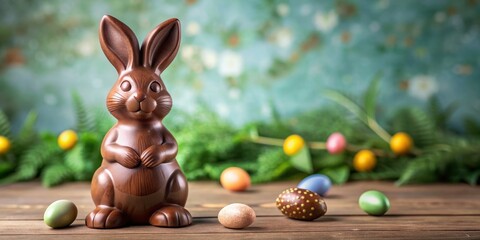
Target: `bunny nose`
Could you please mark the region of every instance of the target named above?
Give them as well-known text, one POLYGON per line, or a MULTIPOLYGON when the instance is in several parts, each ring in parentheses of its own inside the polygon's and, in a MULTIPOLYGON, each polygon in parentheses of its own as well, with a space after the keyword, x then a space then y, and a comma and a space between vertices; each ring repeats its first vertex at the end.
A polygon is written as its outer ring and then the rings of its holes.
POLYGON ((146 99, 146 94, 142 93, 136 93, 134 96, 135 99, 139 102, 141 102, 146 99))

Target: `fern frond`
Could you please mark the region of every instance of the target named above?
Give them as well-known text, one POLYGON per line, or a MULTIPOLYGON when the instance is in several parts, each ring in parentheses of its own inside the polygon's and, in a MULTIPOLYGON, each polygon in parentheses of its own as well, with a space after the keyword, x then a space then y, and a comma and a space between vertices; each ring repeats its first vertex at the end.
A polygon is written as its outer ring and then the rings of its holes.
POLYGON ((430 118, 425 112, 417 108, 407 108, 399 111, 396 115, 394 124, 393 128, 397 131, 402 131, 406 132, 411 135, 414 140, 417 147, 426 147, 438 143, 438 136, 437 132, 435 128, 435 123, 434 119, 430 118))
POLYGON ((362 108, 356 104, 354 100, 349 97, 345 94, 338 91, 332 90, 325 90, 322 95, 337 103, 344 107, 349 111, 354 114, 357 118, 363 122, 368 125, 368 116, 362 108))
POLYGON ((65 166, 72 170, 72 177, 74 177, 76 181, 77 180, 87 180, 87 177, 85 177, 85 172, 86 162, 83 145, 79 144, 74 148, 66 153, 65 160, 65 166))
POLYGON ((73 92, 72 95, 73 105, 75 113, 77 124, 77 131, 82 132, 94 132, 96 131, 95 122, 89 111, 86 108, 80 96, 75 92, 73 92))
POLYGON ((112 127, 115 123, 115 119, 106 111, 102 109, 98 109, 93 112, 93 117, 94 119, 96 132, 102 136, 104 136, 112 127))
POLYGON ((33 146, 38 139, 37 132, 34 127, 36 122, 37 116, 34 112, 30 112, 27 116, 23 123, 19 132, 16 136, 12 135, 9 122, 4 112, 0 110, 0 135, 5 136, 10 139, 11 144, 11 148, 8 154, 2 155, 0 157, 0 162, 5 160, 13 163, 13 169, 17 167, 18 160, 25 152, 25 150, 33 146))
POLYGON ((390 141, 391 135, 385 130, 381 127, 375 119, 371 117, 357 104, 345 94, 338 91, 330 90, 326 90, 323 95, 339 104, 355 115, 358 119, 365 123, 368 127, 387 143, 390 141))
POLYGON ((35 112, 29 112, 21 128, 19 133, 18 138, 21 141, 23 141, 27 139, 32 139, 36 134, 35 125, 37 121, 38 114, 35 112))
POLYGON ((411 128, 412 128, 414 132, 412 134, 420 146, 427 146, 431 145, 436 142, 435 137, 437 135, 435 129, 435 125, 434 120, 429 117, 426 113, 418 109, 413 108, 411 111, 412 120, 413 120, 411 128))
POLYGON ((1 110, 0 111, 0 134, 1 136, 10 137, 11 132, 11 128, 10 123, 5 113, 1 110))
POLYGON ((376 116, 375 116, 378 91, 379 91, 381 75, 380 73, 377 73, 369 85, 367 90, 365 91, 364 98, 364 106, 365 112, 367 116, 373 119, 375 119, 376 116))
POLYGON ((17 153, 21 153, 22 152, 30 146, 34 145, 37 140, 38 140, 37 136, 37 132, 35 128, 35 125, 37 121, 37 117, 38 115, 34 112, 30 112, 27 116, 19 132, 18 136, 14 139, 13 146, 13 151, 17 153))
POLYGON ((46 187, 50 187, 55 186, 73 179, 73 172, 70 168, 63 164, 55 164, 47 167, 45 169, 42 174, 42 185, 46 187))
POLYGON ((464 126, 467 134, 471 136, 473 136, 480 137, 480 122, 477 120, 472 116, 468 116, 464 118, 464 126))
POLYGON ((9 174, 13 171, 14 171, 15 167, 15 163, 11 161, 2 161, 2 159, 0 159, 0 179, 9 174))
POLYGON ((101 145, 103 137, 103 134, 95 133, 82 133, 80 136, 81 147, 84 167, 82 179, 86 180, 90 180, 96 170, 100 166, 103 159, 100 152, 101 145))
POLYGON ((430 183, 438 180, 438 173, 437 166, 434 165, 433 155, 426 156, 420 157, 411 162, 407 167, 400 177, 396 182, 396 185, 402 185, 414 183, 430 183))
POLYGON ((280 177, 287 171, 293 167, 288 159, 281 149, 269 149, 264 152, 258 157, 257 166, 255 173, 252 177, 252 182, 258 183, 259 182, 266 182, 278 179, 280 177))
POLYGON ((473 142, 458 141, 451 144, 452 145, 442 144, 438 144, 428 148, 424 152, 422 156, 418 157, 410 162, 400 178, 396 183, 398 185, 413 183, 427 183, 441 180, 453 182, 464 181, 468 182, 471 184, 476 184, 475 174, 480 167, 480 144, 473 142))
POLYGON ((453 114, 458 108, 459 104, 454 102, 444 107, 441 106, 439 99, 435 96, 434 96, 429 99, 428 106, 428 110, 430 117, 434 120, 436 129, 445 130, 447 129, 447 123, 450 118, 453 114))
POLYGON ((45 142, 34 146, 26 151, 24 155, 20 159, 19 165, 15 173, 1 180, 1 183, 9 183, 13 182, 20 181, 30 180, 38 176, 38 175, 45 166, 62 161, 61 153, 62 153, 58 146, 53 143, 45 142))

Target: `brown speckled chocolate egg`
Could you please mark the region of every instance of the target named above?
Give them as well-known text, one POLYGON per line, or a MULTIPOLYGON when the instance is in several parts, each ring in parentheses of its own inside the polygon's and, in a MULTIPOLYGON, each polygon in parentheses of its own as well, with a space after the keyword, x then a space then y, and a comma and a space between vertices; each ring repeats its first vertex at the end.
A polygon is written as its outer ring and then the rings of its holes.
POLYGON ((310 221, 318 218, 322 216, 326 213, 327 209, 326 203, 322 197, 316 193, 306 189, 296 188, 289 188, 284 191, 280 194, 276 200, 276 205, 279 210, 286 216, 293 219, 310 221))

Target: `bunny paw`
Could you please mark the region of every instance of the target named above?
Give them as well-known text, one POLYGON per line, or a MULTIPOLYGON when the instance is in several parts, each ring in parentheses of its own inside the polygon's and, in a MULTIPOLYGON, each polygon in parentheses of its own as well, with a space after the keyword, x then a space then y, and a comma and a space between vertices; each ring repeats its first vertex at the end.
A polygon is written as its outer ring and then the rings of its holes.
POLYGON ((151 225, 159 227, 182 227, 190 225, 192 222, 192 217, 190 213, 184 208, 178 205, 170 205, 163 207, 158 210, 151 216, 149 221, 151 225))
POLYGON ((123 213, 117 209, 112 207, 97 207, 86 217, 85 222, 88 228, 104 229, 117 228, 125 226, 127 222, 125 217, 123 213))

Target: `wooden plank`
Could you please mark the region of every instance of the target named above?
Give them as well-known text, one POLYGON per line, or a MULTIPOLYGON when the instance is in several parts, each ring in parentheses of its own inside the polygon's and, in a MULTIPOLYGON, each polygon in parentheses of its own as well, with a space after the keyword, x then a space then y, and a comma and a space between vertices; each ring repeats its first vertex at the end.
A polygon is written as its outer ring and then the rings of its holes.
MULTIPOLYGON (((480 231, 449 231, 421 232, 397 231, 393 232, 389 231, 366 231, 360 232, 356 231, 346 232, 324 232, 320 233, 312 232, 308 232, 300 234, 296 233, 267 233, 263 232, 247 233, 240 231, 229 233, 216 233, 194 234, 183 234, 185 233, 171 234, 140 233, 132 234, 117 234, 115 233, 108 235, 108 239, 168 239, 180 240, 211 239, 227 239, 231 240, 250 239, 276 239, 280 240, 287 239, 320 239, 324 240, 347 239, 387 239, 391 240, 412 239, 432 240, 445 239, 480 239, 480 231)), ((101 239, 106 239, 106 235, 93 235, 73 234, 68 236, 68 240, 101 239)), ((39 240, 60 239, 65 239, 66 235, 51 235, 37 234, 34 238, 39 240)), ((7 235, 0 236, 0 239, 32 239, 32 235, 7 235)))
POLYGON ((168 239, 202 239, 206 238, 231 239, 259 238, 270 239, 299 239, 303 238, 340 239, 348 238, 363 239, 378 239, 382 238, 395 239, 411 238, 416 239, 480 239, 480 188, 456 184, 442 184, 396 187, 391 182, 355 182, 340 186, 334 186, 326 200, 328 207, 327 215, 313 222, 294 221, 283 217, 275 207, 273 201, 281 191, 295 184, 291 182, 280 182, 256 185, 246 192, 234 193, 224 190, 216 182, 190 182, 190 196, 187 205, 194 217, 194 224, 190 227, 178 229, 159 228, 148 226, 139 226, 110 230, 97 230, 86 228, 83 217, 94 207, 91 201, 89 183, 69 183, 50 189, 44 189, 37 181, 0 186, 0 238, 28 239, 32 238, 39 239, 65 238, 74 239, 96 239, 100 238, 131 239, 157 238, 168 239), (252 226, 243 230, 226 229, 218 223, 216 216, 221 207, 232 202, 240 202, 248 204, 254 208, 258 217, 252 226), (69 199, 75 202, 79 208, 78 218, 72 227, 58 230, 49 229, 42 221, 44 211, 48 204, 59 199, 69 199), (387 216, 379 217, 368 216, 357 207, 357 198, 363 191, 375 189, 385 192, 390 199, 392 207, 387 216))
MULTIPOLYGON (((480 231, 480 217, 476 216, 386 216, 382 217, 362 216, 326 216, 311 222, 293 220, 283 217, 258 217, 252 226, 240 231, 246 233, 264 232, 279 233, 298 232, 296 233, 314 232, 385 231, 414 231, 418 232, 429 231, 480 231)), ((75 221, 72 227, 64 229, 52 229, 45 225, 42 221, 10 220, 4 220, 0 221, 0 232, 14 234, 30 234, 34 235, 41 234, 58 234, 69 235, 74 234, 97 235, 122 234, 148 233, 155 234, 197 234, 220 233, 234 233, 238 231, 225 228, 218 222, 217 218, 195 218, 192 226, 178 229, 166 228, 160 228, 149 226, 135 226, 118 229, 99 230, 86 228, 83 220, 75 221)))
MULTIPOLYGON (((366 215, 358 208, 357 201, 358 197, 362 192, 373 188, 383 191, 389 196, 392 206, 388 215, 480 215, 480 188, 471 187, 467 185, 458 185, 444 184, 416 186, 396 187, 391 182, 355 182, 340 186, 334 186, 326 200, 328 208, 327 215, 366 215)), ((70 183, 46 190, 37 182, 29 182, 0 186, 0 219, 34 219, 38 220, 42 219, 44 210, 52 202, 59 199, 69 199, 75 202, 79 209, 78 219, 83 219, 94 207, 90 197, 90 188, 89 183, 70 183)), ((194 217, 215 217, 220 209, 228 203, 239 202, 251 205, 259 216, 279 216, 280 214, 273 203, 278 194, 285 189, 292 186, 292 182, 280 182, 253 186, 250 191, 239 193, 229 192, 220 187, 219 183, 211 182, 191 182, 190 187, 190 194, 187 206, 194 217)))

